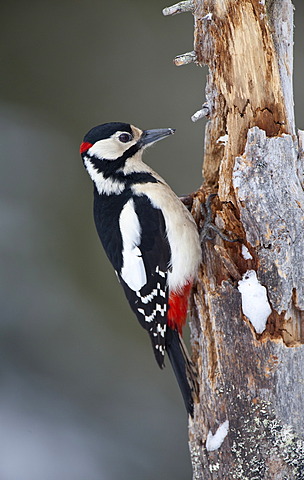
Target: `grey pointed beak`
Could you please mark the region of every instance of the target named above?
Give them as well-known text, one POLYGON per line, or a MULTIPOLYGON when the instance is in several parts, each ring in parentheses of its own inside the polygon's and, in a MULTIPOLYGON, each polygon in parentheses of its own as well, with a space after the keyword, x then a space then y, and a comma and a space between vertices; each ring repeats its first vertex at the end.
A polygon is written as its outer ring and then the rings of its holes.
POLYGON ((172 134, 174 134, 175 130, 176 129, 167 128, 165 129, 159 129, 147 130, 143 131, 138 143, 142 146, 142 147, 156 142, 172 134))

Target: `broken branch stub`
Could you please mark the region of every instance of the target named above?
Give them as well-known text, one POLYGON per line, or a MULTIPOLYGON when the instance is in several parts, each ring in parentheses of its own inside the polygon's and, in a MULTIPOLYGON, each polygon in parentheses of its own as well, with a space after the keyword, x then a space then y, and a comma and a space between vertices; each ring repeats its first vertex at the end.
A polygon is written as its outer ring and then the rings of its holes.
POLYGON ((165 8, 163 10, 163 15, 167 16, 172 15, 174 15, 187 12, 193 12, 194 10, 194 1, 192 0, 186 0, 165 8))

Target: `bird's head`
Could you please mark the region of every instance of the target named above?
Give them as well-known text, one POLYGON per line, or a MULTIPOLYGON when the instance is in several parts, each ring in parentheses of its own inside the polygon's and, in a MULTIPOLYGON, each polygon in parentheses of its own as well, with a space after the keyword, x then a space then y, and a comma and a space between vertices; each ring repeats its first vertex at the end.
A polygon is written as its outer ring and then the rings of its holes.
POLYGON ((143 131, 136 127, 127 123, 113 122, 103 124, 92 128, 85 136, 80 148, 80 153, 84 156, 94 157, 100 160, 106 160, 111 161, 120 159, 125 160, 132 157, 138 152, 169 135, 173 134, 175 130, 169 128, 163 129, 145 130, 143 131))

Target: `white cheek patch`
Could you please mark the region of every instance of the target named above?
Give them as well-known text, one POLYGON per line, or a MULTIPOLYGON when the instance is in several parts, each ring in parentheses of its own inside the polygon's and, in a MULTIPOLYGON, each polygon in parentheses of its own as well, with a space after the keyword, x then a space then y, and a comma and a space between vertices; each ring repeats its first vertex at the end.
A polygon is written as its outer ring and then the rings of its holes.
POLYGON ((118 138, 119 134, 124 132, 116 132, 112 137, 105 139, 100 140, 95 143, 88 151, 89 154, 95 156, 100 159, 115 160, 121 156, 122 156, 124 152, 137 142, 134 140, 130 142, 124 143, 120 142, 118 138))
POLYGON ((141 252, 138 246, 140 243, 141 229, 137 214, 135 212, 133 199, 130 199, 124 206, 120 215, 119 222, 120 230, 122 234, 123 248, 123 266, 120 275, 131 290, 136 291, 140 290, 147 282, 146 272, 141 252))

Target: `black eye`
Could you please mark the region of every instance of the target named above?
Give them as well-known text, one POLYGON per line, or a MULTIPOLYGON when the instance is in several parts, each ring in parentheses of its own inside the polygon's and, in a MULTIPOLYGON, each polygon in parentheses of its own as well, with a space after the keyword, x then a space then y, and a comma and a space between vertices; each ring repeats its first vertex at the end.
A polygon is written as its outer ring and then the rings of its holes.
POLYGON ((131 134, 127 133, 123 133, 121 134, 120 134, 118 138, 119 138, 119 139, 122 143, 126 143, 130 141, 132 138, 131 134))

